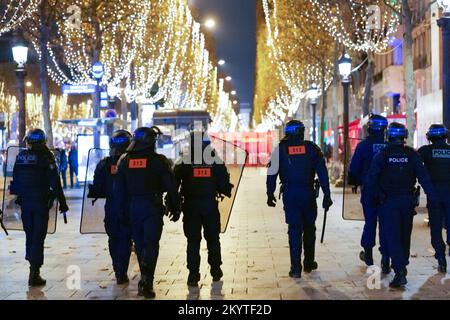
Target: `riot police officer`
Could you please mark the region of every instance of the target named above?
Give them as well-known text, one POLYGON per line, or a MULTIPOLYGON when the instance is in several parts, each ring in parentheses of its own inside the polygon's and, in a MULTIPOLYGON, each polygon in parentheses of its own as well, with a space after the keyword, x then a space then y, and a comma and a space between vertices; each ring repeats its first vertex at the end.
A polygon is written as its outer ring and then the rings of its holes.
POLYGON ((364 187, 368 189, 371 205, 379 207, 380 222, 386 236, 395 276, 389 286, 393 288, 399 288, 407 284, 407 267, 409 263, 411 236, 415 211, 415 186, 417 178, 433 204, 436 199, 435 191, 420 155, 413 149, 405 145, 405 141, 408 136, 408 131, 404 125, 397 123, 391 123, 387 130, 388 146, 377 154, 372 161, 364 187))
POLYGON ((28 283, 29 286, 42 286, 47 283, 40 275, 40 269, 44 261, 44 243, 47 232, 49 217, 49 211, 55 198, 58 200, 60 212, 64 213, 69 210, 62 188, 55 157, 46 145, 46 137, 44 131, 38 129, 34 129, 29 131, 25 139, 27 149, 20 152, 17 156, 13 171, 13 180, 11 184, 11 193, 18 196, 18 203, 21 208, 23 225, 26 236, 26 259, 30 264, 30 271, 28 283))
POLYGON ((106 198, 105 207, 105 216, 104 220, 105 228, 108 238, 109 250, 113 266, 118 286, 129 282, 127 274, 131 252, 132 243, 131 242, 131 231, 129 225, 121 224, 113 201, 114 195, 113 188, 113 184, 117 169, 117 163, 122 154, 124 154, 131 142, 132 136, 127 130, 119 130, 114 133, 110 139, 110 156, 106 157, 99 162, 95 170, 93 183, 90 187, 89 191, 88 198, 106 198))
MULTIPOLYGON (((364 215, 365 223, 361 240, 361 245, 364 250, 360 253, 361 260, 365 262, 367 266, 373 265, 373 248, 376 243, 376 234, 378 217, 377 208, 370 205, 367 190, 362 187, 365 178, 370 167, 371 162, 373 158, 378 152, 386 147, 385 136, 385 131, 388 125, 387 119, 379 115, 371 115, 368 124, 368 137, 357 145, 350 166, 348 176, 349 185, 357 187, 361 185, 361 202, 364 215)), ((382 259, 381 264, 383 273, 386 274, 390 273, 390 260, 388 252, 387 243, 383 231, 380 227, 379 232, 380 251, 382 255, 382 259)))
POLYGON ((213 281, 219 281, 223 275, 221 268, 221 251, 219 235, 220 231, 220 215, 217 198, 224 196, 231 197, 232 184, 230 182, 230 177, 226 167, 221 159, 217 158, 206 133, 200 132, 192 132, 190 138, 190 150, 189 154, 181 158, 177 163, 174 170, 177 183, 181 188, 180 192, 183 199, 182 207, 184 232, 187 239, 187 266, 189 273, 187 284, 196 288, 200 279, 200 256, 201 232, 203 228, 208 250, 208 260, 213 281), (203 154, 213 155, 216 161, 208 161, 203 154))
POLYGON ((155 298, 153 287, 154 274, 159 253, 159 242, 162 233, 164 212, 163 193, 167 192, 168 205, 168 211, 172 221, 177 221, 181 216, 175 178, 171 169, 171 164, 165 156, 156 153, 155 149, 156 139, 161 133, 157 127, 148 128, 143 126, 134 132, 132 142, 126 152, 119 160, 114 187, 114 193, 117 200, 117 207, 123 224, 131 223, 132 237, 135 245, 141 273, 141 279, 138 286, 138 294, 147 298, 155 298))
POLYGON ((288 225, 291 265, 289 276, 295 278, 301 278, 302 268, 306 273, 317 269, 318 265, 315 261, 315 234, 316 230, 315 223, 317 215, 316 192, 314 186, 315 177, 317 172, 321 187, 324 193, 323 208, 328 210, 333 203, 330 194, 329 179, 324 157, 320 149, 315 143, 304 140, 305 127, 303 123, 295 119, 286 124, 285 136, 272 154, 267 176, 267 204, 271 207, 275 207, 276 203, 275 193, 277 177, 280 176, 286 222, 288 225), (302 248, 302 235, 304 244, 304 254, 303 269, 301 264, 302 248))
POLYGON ((427 133, 427 137, 431 144, 421 147, 418 151, 422 157, 426 168, 427 168, 434 186, 441 200, 439 203, 435 204, 429 202, 427 206, 429 211, 431 238, 431 242, 435 252, 435 257, 438 261, 440 273, 446 273, 447 269, 447 263, 445 255, 446 246, 442 236, 443 228, 447 222, 447 245, 450 244, 450 231, 448 228, 450 221, 450 202, 449 198, 450 192, 450 146, 447 142, 449 135, 448 129, 444 125, 434 124, 429 129, 427 133))

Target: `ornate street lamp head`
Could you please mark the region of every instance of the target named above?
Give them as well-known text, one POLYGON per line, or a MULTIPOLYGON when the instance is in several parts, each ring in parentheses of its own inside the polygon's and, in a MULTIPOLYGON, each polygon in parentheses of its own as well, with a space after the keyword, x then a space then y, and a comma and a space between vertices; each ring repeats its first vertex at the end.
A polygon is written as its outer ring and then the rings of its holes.
POLYGON ((437 0, 439 6, 443 9, 444 13, 446 16, 450 16, 450 0, 437 0))
POLYGON ((344 51, 342 56, 341 57, 338 62, 339 67, 339 71, 343 82, 350 82, 350 78, 352 71, 352 61, 349 55, 344 51))
POLYGON ((28 44, 24 38, 21 32, 18 32, 14 34, 12 42, 11 41, 13 58, 17 65, 18 70, 20 70, 24 69, 27 62, 28 54, 28 44))
POLYGON ((308 98, 310 99, 311 103, 315 103, 317 102, 318 94, 318 87, 316 83, 313 83, 309 89, 307 93, 308 98))

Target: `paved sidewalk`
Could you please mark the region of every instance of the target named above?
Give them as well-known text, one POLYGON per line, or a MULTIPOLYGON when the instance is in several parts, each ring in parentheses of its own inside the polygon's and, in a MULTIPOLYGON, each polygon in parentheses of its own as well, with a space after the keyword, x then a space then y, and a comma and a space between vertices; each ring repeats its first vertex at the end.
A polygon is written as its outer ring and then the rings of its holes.
MULTIPOLYGON (((380 289, 369 289, 367 285, 370 276, 357 256, 360 250, 359 243, 362 223, 345 221, 341 217, 341 198, 336 192, 333 196, 335 204, 329 215, 325 245, 317 244, 318 271, 303 276, 299 281, 288 278, 289 262, 287 231, 282 212, 282 205, 279 201, 276 210, 266 206, 264 169, 248 169, 244 174, 227 233, 221 237, 225 276, 222 282, 212 284, 206 260, 206 243, 202 244, 202 276, 200 289, 189 291, 186 285, 187 275, 185 256, 186 241, 183 234, 181 221, 175 224, 166 220, 155 280, 157 299, 291 299, 450 299, 450 276, 438 274, 429 239, 429 229, 423 221, 425 215, 416 216, 413 239, 411 264, 409 268, 409 283, 404 291, 395 291, 387 288, 392 275, 381 278, 380 289)), ((106 235, 79 236, 80 190, 69 190, 71 212, 68 225, 58 224, 57 234, 47 236, 45 264, 42 270, 43 277, 47 279, 47 286, 40 290, 27 288, 28 265, 24 260, 24 233, 12 232, 10 236, 0 235, 0 299, 137 299, 138 266, 133 254, 129 274, 132 280, 128 286, 116 286, 108 252, 106 235), (69 288, 73 268, 81 268, 81 289, 69 288)), ((318 238, 320 238, 323 214, 321 210, 318 221, 318 238)), ((369 281, 376 286, 376 281, 369 281)), ((376 262, 380 259, 377 253, 376 262)))

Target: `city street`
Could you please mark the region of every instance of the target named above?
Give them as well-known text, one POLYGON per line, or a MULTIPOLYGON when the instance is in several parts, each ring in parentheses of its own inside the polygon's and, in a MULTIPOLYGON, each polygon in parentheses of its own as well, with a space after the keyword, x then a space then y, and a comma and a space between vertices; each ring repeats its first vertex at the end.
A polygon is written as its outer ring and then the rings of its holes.
MULTIPOLYGON (((366 273, 366 268, 358 257, 360 249, 359 243, 362 223, 343 220, 341 216, 342 199, 337 190, 333 192, 334 205, 330 211, 324 244, 317 243, 317 259, 320 269, 310 274, 304 274, 302 279, 295 280, 288 277, 289 263, 287 232, 280 200, 274 210, 266 206, 265 185, 265 169, 248 168, 244 173, 227 232, 221 237, 224 275, 222 282, 212 283, 207 264, 206 242, 202 243, 202 264, 200 289, 189 290, 186 284, 188 274, 185 259, 186 240, 183 234, 181 221, 174 223, 166 219, 155 280, 156 299, 248 299, 253 300, 268 299, 279 300, 334 299, 448 299, 450 295, 450 275, 445 276, 437 272, 436 263, 430 243, 429 230, 424 222, 425 214, 419 214, 415 220, 408 280, 405 291, 389 289, 388 284, 394 275, 383 276, 377 289, 377 277, 366 273)), ((29 289, 27 285, 28 264, 24 259, 25 237, 22 232, 11 232, 10 237, 0 234, 0 299, 137 299, 138 267, 133 253, 129 271, 131 283, 126 286, 116 286, 107 248, 107 238, 103 235, 79 235, 81 198, 82 190, 68 190, 67 195, 70 200, 69 224, 65 225, 59 220, 56 234, 47 236, 45 248, 45 264, 41 270, 43 277, 47 279, 47 285, 41 289, 29 289), (81 272, 81 288, 71 288, 71 273, 79 267, 81 272)), ((322 229, 323 211, 321 209, 317 224, 319 240, 322 229)), ((375 261, 381 260, 377 252, 375 261)))

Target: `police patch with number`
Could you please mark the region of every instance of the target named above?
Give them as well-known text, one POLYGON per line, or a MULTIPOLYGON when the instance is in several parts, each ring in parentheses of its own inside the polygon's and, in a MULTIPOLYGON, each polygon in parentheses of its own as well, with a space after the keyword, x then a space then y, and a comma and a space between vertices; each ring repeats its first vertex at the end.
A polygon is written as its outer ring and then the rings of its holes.
POLYGON ((290 155, 302 155, 306 154, 306 147, 304 146, 290 146, 288 149, 289 156, 290 155))
POLYGON ((211 168, 193 168, 193 177, 196 178, 210 178, 211 176, 211 168))
POLYGON ((115 175, 117 172, 117 165, 111 165, 110 169, 110 173, 111 175, 115 175))
POLYGON ((143 169, 147 168, 147 159, 130 159, 129 162, 129 166, 127 166, 131 169, 143 169))

